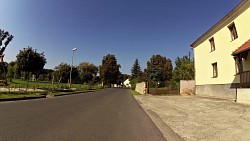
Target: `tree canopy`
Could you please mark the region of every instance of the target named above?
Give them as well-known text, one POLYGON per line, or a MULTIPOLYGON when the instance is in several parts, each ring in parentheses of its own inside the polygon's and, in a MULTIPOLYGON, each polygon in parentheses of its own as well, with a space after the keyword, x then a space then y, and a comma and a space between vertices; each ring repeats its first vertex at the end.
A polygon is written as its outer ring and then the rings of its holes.
POLYGON ((131 69, 131 79, 136 78, 137 78, 142 75, 142 73, 140 65, 138 59, 136 59, 132 68, 131 69))
MULTIPOLYGON (((70 74, 71 66, 68 64, 66 63, 63 63, 59 64, 59 65, 55 67, 53 74, 55 78, 55 81, 58 81, 60 83, 68 83, 68 82, 70 78, 70 74)), ((78 78, 77 77, 79 76, 78 71, 76 67, 73 67, 72 70, 72 81, 73 83, 77 81, 78 78)))
POLYGON ((83 62, 81 63, 80 63, 78 67, 79 75, 80 78, 82 83, 87 83, 91 81, 93 81, 94 77, 97 75, 98 71, 98 67, 91 63, 87 62, 83 62))
POLYGON ((172 63, 170 59, 160 55, 153 55, 151 59, 147 63, 147 72, 148 78, 154 81, 158 81, 161 82, 169 81, 172 77, 172 69, 173 71, 172 63))
POLYGON ((187 56, 182 56, 184 57, 177 57, 175 61, 176 67, 174 68, 173 75, 173 79, 178 82, 181 80, 193 80, 194 78, 194 72, 195 74, 194 67, 194 60, 187 56))
POLYGON ((105 85, 117 84, 118 77, 121 73, 120 74, 119 68, 121 67, 117 62, 115 55, 107 54, 109 55, 104 56, 102 61, 102 65, 99 67, 100 71, 100 77, 102 81, 105 85))
POLYGON ((42 70, 45 64, 47 63, 44 53, 40 53, 36 52, 37 51, 31 48, 33 47, 28 47, 21 50, 20 50, 18 55, 16 57, 17 61, 16 61, 18 66, 22 71, 34 73, 37 71, 42 70))

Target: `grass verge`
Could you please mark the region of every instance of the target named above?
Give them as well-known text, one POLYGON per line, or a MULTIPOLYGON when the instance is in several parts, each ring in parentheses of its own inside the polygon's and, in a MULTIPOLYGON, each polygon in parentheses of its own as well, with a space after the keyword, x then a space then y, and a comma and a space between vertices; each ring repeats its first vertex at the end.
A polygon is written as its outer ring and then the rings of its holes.
POLYGON ((18 98, 31 97, 39 97, 42 95, 38 93, 32 93, 30 94, 0 94, 0 98, 4 98, 2 99, 7 98, 18 98))
POLYGON ((133 90, 130 90, 130 93, 133 95, 141 95, 141 94, 133 90))

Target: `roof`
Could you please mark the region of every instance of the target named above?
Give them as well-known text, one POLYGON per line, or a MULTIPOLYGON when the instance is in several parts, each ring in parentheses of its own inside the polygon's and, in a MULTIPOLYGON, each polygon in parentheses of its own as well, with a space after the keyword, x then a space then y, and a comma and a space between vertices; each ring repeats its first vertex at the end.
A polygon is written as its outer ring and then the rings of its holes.
POLYGON ((231 54, 234 56, 243 52, 250 50, 250 39, 242 45, 231 54))
POLYGON ((190 45, 193 49, 194 48, 212 36, 219 30, 224 27, 226 26, 234 20, 237 16, 243 12, 248 8, 249 8, 250 2, 250 0, 243 0, 232 10, 223 18, 217 23, 206 32, 190 45))

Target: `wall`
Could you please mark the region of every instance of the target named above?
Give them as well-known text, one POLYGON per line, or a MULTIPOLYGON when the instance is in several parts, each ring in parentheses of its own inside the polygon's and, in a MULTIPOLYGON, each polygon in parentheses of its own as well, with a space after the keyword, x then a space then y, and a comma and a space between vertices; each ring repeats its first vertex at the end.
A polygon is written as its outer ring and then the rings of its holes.
POLYGON ((250 104, 250 89, 248 88, 249 89, 243 88, 239 88, 241 89, 237 89, 237 102, 246 104, 250 104))
POLYGON ((209 84, 207 85, 196 85, 196 95, 205 96, 218 97, 228 99, 234 99, 235 101, 236 97, 236 88, 238 84, 209 84))
POLYGON ((146 82, 140 82, 142 83, 137 83, 136 86, 135 91, 140 93, 141 94, 146 94, 146 82))
POLYGON ((235 79, 235 62, 233 56, 230 54, 234 51, 248 40, 250 39, 250 25, 249 27, 250 19, 250 14, 249 1, 245 7, 246 10, 242 12, 244 13, 239 12, 234 14, 223 23, 223 28, 217 29, 217 31, 209 37, 204 40, 204 41, 194 48, 195 63, 196 75, 196 85, 220 84, 239 83, 239 79, 235 79), (234 22, 238 33, 238 38, 232 41, 230 32, 227 26, 234 22), (218 72, 218 77, 213 78, 213 70, 212 63, 214 63, 217 62, 218 72), (209 40, 212 37, 214 37, 215 46, 215 50, 211 52, 211 48, 209 40))
POLYGON ((189 94, 190 95, 195 94, 195 80, 181 80, 180 83, 180 94, 189 94))

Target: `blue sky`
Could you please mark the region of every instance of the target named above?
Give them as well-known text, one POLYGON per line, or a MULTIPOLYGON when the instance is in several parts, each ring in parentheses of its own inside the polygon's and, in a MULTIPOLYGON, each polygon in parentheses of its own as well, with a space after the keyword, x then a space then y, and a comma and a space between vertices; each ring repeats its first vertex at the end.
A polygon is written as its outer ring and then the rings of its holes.
POLYGON ((47 62, 45 68, 52 69, 62 62, 70 64, 72 55, 72 49, 77 47, 74 58, 74 65, 78 65, 81 62, 91 62, 98 66, 100 65, 103 57, 108 54, 114 54, 118 62, 121 66, 121 72, 129 74, 132 66, 137 57, 143 70, 146 66, 146 62, 155 54, 159 54, 171 59, 173 64, 176 57, 186 55, 191 51, 190 44, 193 42, 235 7, 242 0, 0 0, 1 9, 0 24, 0 28, 8 31, 15 36, 13 40, 5 50, 5 62, 14 61, 20 50, 26 47, 31 46, 39 52, 44 52, 47 62))

